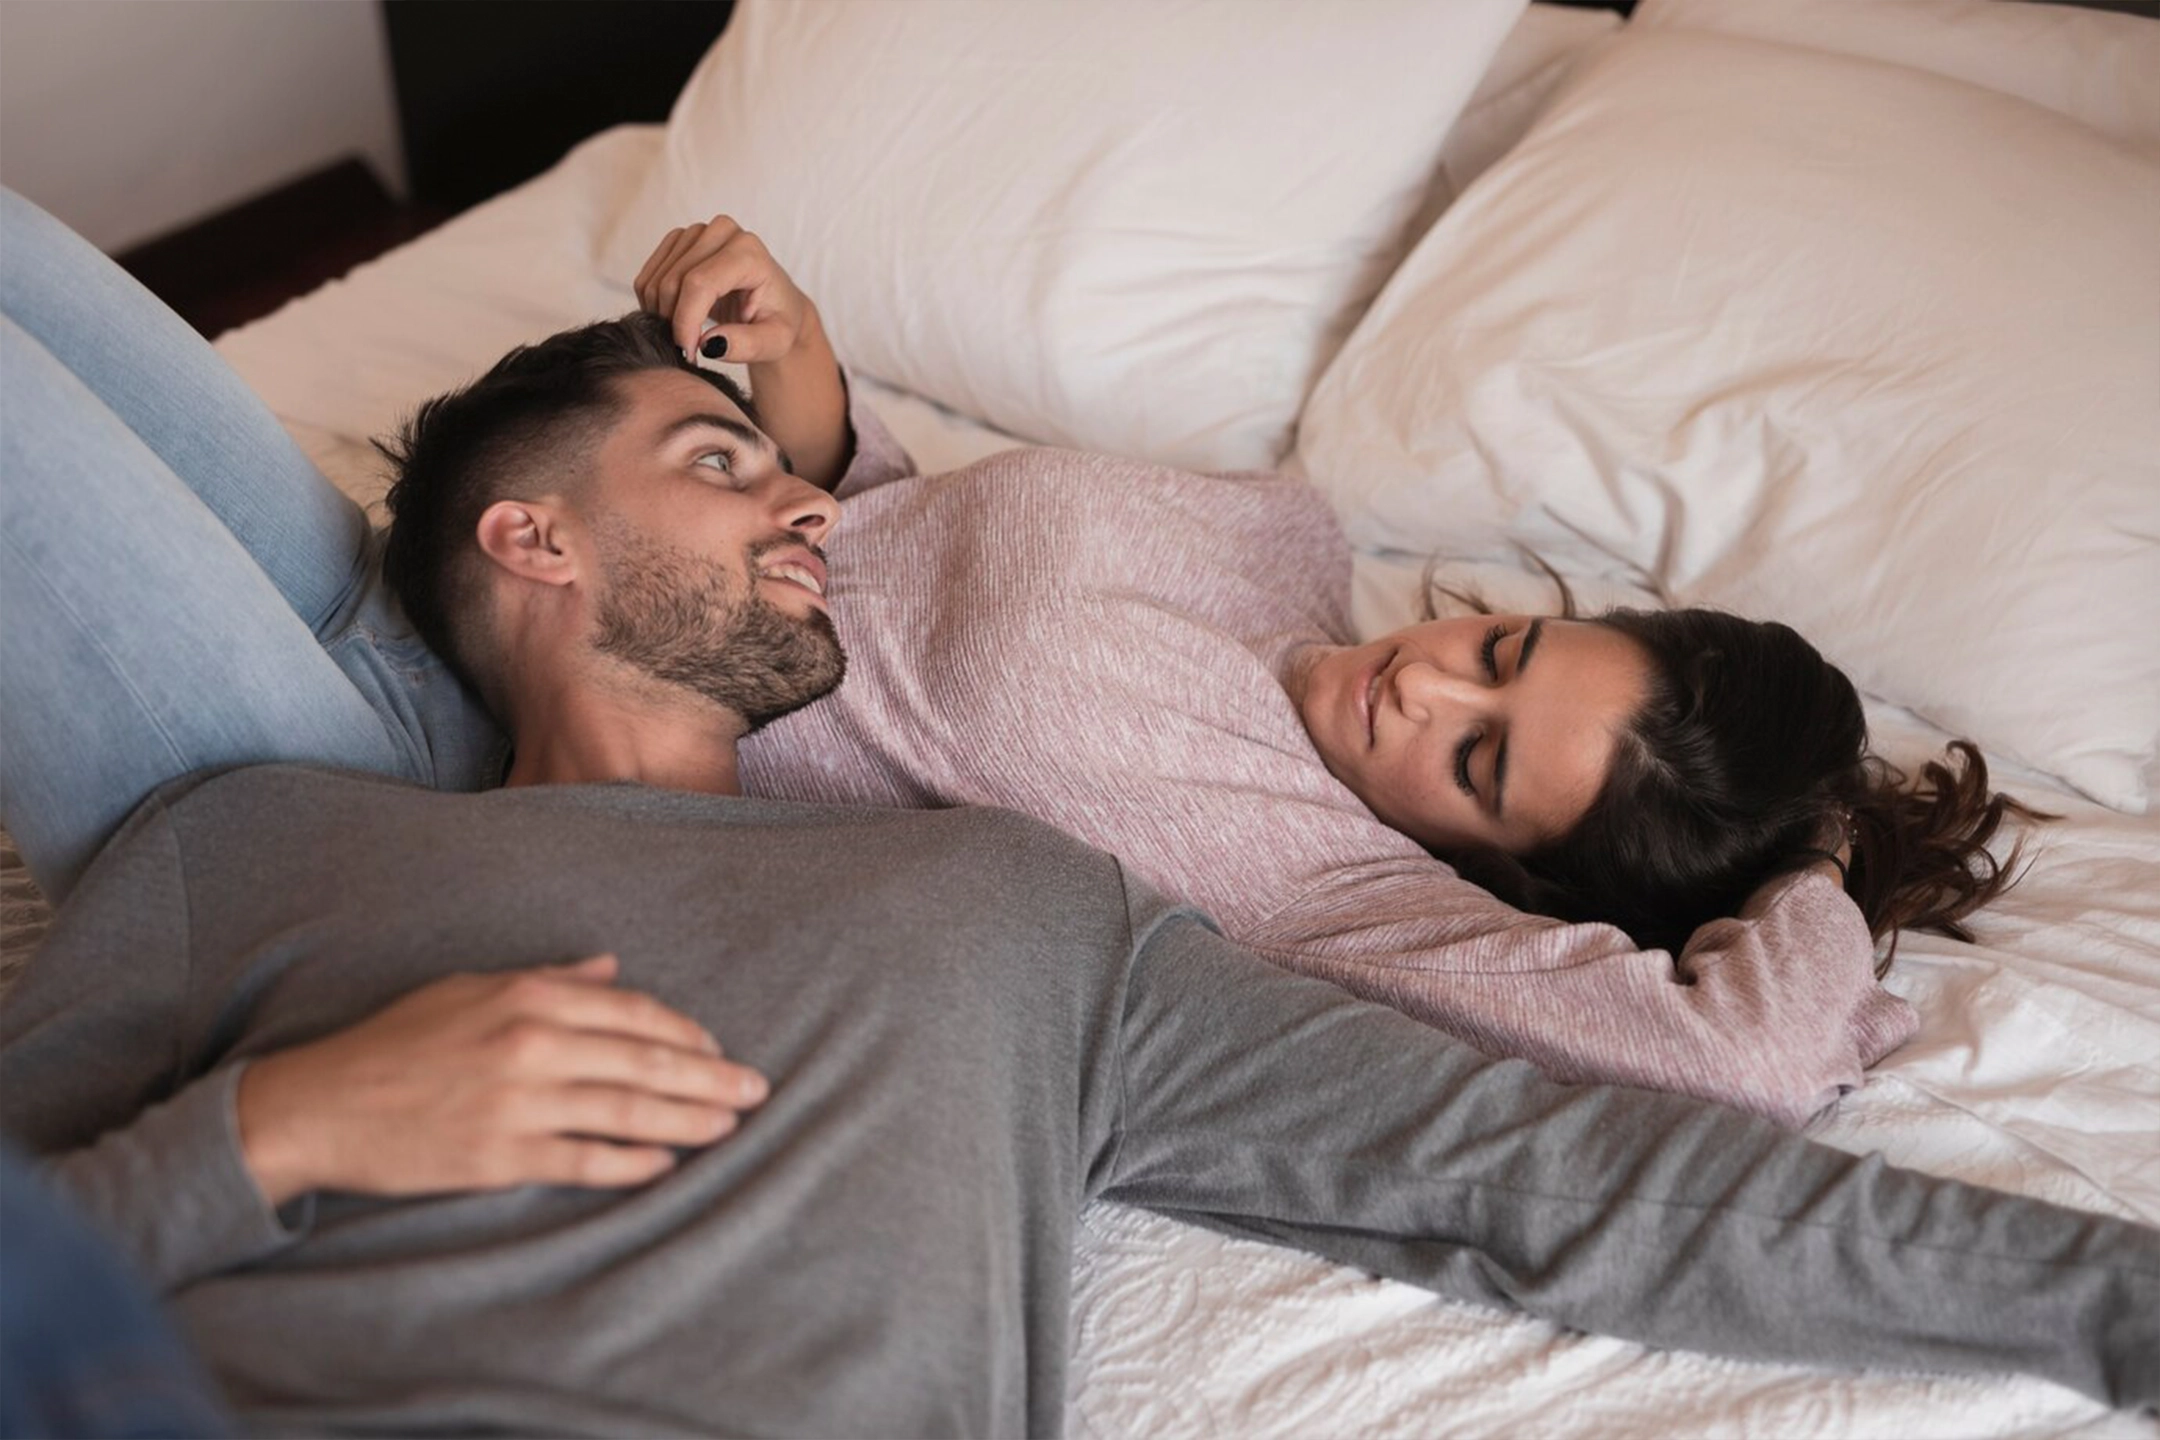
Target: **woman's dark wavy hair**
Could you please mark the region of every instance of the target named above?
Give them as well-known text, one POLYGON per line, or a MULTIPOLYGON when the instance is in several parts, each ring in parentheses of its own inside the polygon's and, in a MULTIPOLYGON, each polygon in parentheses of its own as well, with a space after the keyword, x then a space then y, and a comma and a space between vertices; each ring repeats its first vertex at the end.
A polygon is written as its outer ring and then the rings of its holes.
MULTIPOLYGON (((1772 878, 1821 860, 1842 829, 1850 840, 1845 883, 1875 938, 1892 937, 1876 973, 1887 972, 1900 928, 1928 929, 1970 940, 1963 920, 2015 882, 2022 840, 2001 863, 1987 849, 2007 814, 2053 819, 1991 789, 1979 748, 1961 739, 1912 777, 1870 752, 1862 706, 1852 682, 1792 628, 1704 609, 1661 611, 1617 609, 1590 620, 1634 640, 1649 659, 1649 693, 1617 745, 1612 771, 1589 809, 1569 834, 1531 854, 1451 851, 1443 855, 1460 873, 1526 912, 1618 924, 1641 946, 1679 952, 1699 924, 1738 913, 1751 894, 1772 878)), ((1562 585, 1565 615, 1574 614, 1573 598, 1562 585)))

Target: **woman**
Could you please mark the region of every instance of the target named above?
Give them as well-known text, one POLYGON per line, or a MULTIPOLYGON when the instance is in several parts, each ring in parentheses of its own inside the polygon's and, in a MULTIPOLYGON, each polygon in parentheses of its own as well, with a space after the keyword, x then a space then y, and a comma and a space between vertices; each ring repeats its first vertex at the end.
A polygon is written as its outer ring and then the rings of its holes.
MULTIPOLYGON (((1877 985, 1873 938, 1901 924, 1952 925, 2006 883, 1984 848, 2003 812, 1971 747, 1912 787, 1867 753, 1860 703, 1849 681, 1790 629, 1701 612, 1571 619, 1480 615, 1424 624, 1361 646, 1347 641, 1348 547, 1312 489, 1274 476, 1205 477, 1067 451, 1010 451, 946 476, 922 477, 871 412, 856 406, 853 457, 835 485, 847 514, 831 543, 833 612, 851 661, 846 686, 745 742, 742 775, 749 792, 802 800, 901 805, 998 804, 1028 812, 1114 852, 1158 887, 1200 905, 1246 946, 1567 1078, 1613 1079, 1706 1095, 1799 1123, 1912 1032, 1911 1012, 1877 985), (1522 908, 1593 925, 1541 924, 1467 886, 1440 855, 1522 908)), ((839 453, 846 401, 813 308, 754 239, 723 219, 670 232, 639 273, 637 295, 678 343, 801 368, 759 419, 789 450, 839 453), (793 404, 817 376, 828 384, 822 407, 793 404)))
MULTIPOLYGON (((1644 944, 1677 949, 1697 925, 1734 911, 1768 879, 1803 862, 1829 857, 1879 939, 1910 927, 1970 938, 1958 921, 1997 895, 2011 876, 1986 850, 2006 808, 2033 814, 1991 791, 1978 748, 1956 741, 1948 765, 1930 761, 1917 783, 1868 753, 1863 714, 1851 682, 1790 628, 1711 612, 1613 612, 1596 618, 1602 637, 1519 616, 1427 624, 1361 647, 1303 655, 1284 678, 1325 766, 1377 816, 1527 911, 1618 923, 1644 944), (1555 636, 1538 680, 1568 689, 1558 728, 1513 726, 1520 674, 1547 635, 1555 636), (1447 722, 1400 728, 1392 714, 1447 722)), ((812 307, 752 237, 724 218, 671 230, 644 264, 634 286, 645 309, 668 319, 677 340, 754 352, 812 307)), ((820 393, 807 407, 791 394, 797 453, 839 468, 846 402, 820 334, 811 335, 808 363, 782 378, 820 393)), ((1577 619, 1573 596, 1555 572, 1565 620, 1577 619)), ((761 395, 768 426, 792 420, 761 395)))

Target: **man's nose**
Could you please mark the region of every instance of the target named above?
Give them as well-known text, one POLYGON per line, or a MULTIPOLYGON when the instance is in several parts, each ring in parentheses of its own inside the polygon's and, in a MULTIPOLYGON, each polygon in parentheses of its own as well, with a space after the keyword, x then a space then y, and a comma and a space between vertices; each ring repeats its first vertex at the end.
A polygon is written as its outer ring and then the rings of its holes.
POLYGON ((841 506, 833 496, 797 476, 783 474, 777 484, 773 504, 774 518, 781 527, 801 534, 810 544, 821 544, 837 526, 841 506))

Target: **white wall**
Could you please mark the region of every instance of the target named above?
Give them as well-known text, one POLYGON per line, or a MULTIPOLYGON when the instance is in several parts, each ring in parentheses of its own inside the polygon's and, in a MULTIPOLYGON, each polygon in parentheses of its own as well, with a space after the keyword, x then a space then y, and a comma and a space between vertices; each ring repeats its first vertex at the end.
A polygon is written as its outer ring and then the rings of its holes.
POLYGON ((36 201, 103 249, 115 251, 167 232, 356 153, 399 195, 405 190, 384 24, 377 0, 0 0, 0 181, 36 201))

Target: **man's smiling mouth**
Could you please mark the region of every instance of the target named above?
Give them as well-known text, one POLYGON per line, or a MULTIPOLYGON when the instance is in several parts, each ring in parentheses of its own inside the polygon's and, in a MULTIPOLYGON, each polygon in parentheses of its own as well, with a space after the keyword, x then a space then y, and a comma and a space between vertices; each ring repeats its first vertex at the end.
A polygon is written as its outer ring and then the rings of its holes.
POLYGON ((795 565, 783 565, 774 567, 766 572, 768 577, 792 581, 808 589, 814 594, 822 596, 823 590, 816 577, 803 567, 795 565))
POLYGON ((791 543, 791 546, 770 546, 779 550, 781 554, 758 559, 758 578, 767 581, 781 581, 805 589, 821 601, 825 596, 825 558, 806 546, 791 543))

